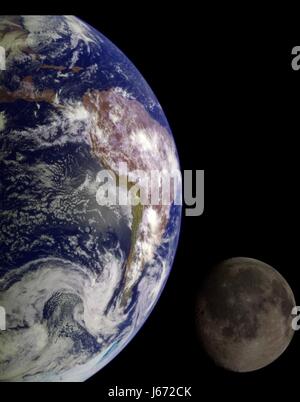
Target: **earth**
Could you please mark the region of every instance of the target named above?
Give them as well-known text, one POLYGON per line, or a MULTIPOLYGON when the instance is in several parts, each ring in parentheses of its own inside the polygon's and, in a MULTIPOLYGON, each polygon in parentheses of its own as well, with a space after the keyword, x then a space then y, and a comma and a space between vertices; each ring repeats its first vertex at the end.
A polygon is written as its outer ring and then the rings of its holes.
MULTIPOLYGON (((180 231, 181 207, 172 198, 168 205, 122 205, 100 202, 98 173, 106 169, 117 173, 120 162, 126 163, 130 169, 169 171, 179 168, 177 151, 167 120, 155 96, 141 75, 124 54, 100 33, 78 18, 71 16, 0 16, 0 45, 6 50, 6 70, 0 72, 0 217, 0 306, 6 310, 6 330, 0 331, 0 381, 84 381, 100 370, 124 348, 142 326, 158 300, 171 269, 180 231)), ((128 182, 124 191, 136 183, 128 182)), ((118 187, 122 186, 119 176, 118 187)))

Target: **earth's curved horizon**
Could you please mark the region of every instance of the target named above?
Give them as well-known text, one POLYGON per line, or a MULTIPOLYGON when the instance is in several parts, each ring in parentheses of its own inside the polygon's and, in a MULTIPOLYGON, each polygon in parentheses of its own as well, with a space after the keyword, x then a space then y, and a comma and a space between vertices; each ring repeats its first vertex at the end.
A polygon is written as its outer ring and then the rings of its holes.
POLYGON ((178 155, 170 128, 161 107, 152 91, 139 72, 120 50, 99 32, 75 16, 0 16, 0 44, 6 51, 6 70, 0 72, 0 146, 1 186, 0 221, 0 305, 6 309, 7 329, 0 332, 0 381, 84 381, 100 370, 123 349, 143 325, 158 300, 170 272, 178 242, 182 208, 171 200, 170 205, 139 205, 134 206, 102 205, 99 201, 97 174, 105 168, 117 173, 119 162, 125 162, 131 170, 171 172, 179 169, 178 155))

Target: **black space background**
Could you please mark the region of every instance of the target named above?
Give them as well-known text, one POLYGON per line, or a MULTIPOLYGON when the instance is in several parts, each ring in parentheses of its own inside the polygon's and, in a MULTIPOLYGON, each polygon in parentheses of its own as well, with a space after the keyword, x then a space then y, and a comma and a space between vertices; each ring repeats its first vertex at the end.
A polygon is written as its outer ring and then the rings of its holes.
MULTIPOLYGON (((298 173, 300 102, 300 73, 291 70, 291 49, 300 43, 300 26, 279 13, 275 16, 258 10, 241 9, 233 10, 220 8, 216 5, 210 10, 194 7, 189 3, 163 7, 157 3, 127 3, 116 2, 110 7, 91 3, 87 6, 63 5, 63 11, 54 7, 41 13, 64 13, 75 14, 98 29, 121 49, 134 63, 154 90, 169 120, 178 148, 182 169, 205 169, 205 213, 199 217, 183 217, 181 235, 173 269, 166 287, 152 314, 140 332, 121 354, 102 370, 84 384, 86 390, 93 389, 101 401, 112 386, 149 389, 153 386, 192 386, 194 399, 200 400, 207 390, 210 398, 217 395, 223 399, 243 396, 249 393, 259 394, 264 391, 271 397, 283 390, 286 395, 296 386, 298 370, 297 366, 300 347, 300 335, 296 333, 288 349, 279 359, 269 366, 256 372, 245 374, 231 373, 216 367, 202 350, 196 336, 194 320, 195 295, 204 277, 213 264, 227 257, 244 256, 260 259, 275 267, 286 278, 293 290, 298 304, 300 299, 300 284, 298 246, 299 216, 298 173)), ((23 13, 28 14, 29 10, 23 5, 23 13)))

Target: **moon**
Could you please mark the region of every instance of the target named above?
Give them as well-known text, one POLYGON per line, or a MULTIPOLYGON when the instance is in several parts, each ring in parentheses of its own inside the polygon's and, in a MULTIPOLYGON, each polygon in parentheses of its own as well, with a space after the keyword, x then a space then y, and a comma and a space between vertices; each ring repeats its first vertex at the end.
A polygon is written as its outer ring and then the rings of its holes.
POLYGON ((294 295, 286 280, 270 265, 255 259, 239 257, 226 260, 214 267, 197 296, 196 320, 198 333, 204 348, 217 365, 229 370, 237 372, 250 372, 266 366, 278 358, 288 346, 294 334, 292 327, 292 309, 295 305, 294 295))

